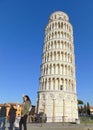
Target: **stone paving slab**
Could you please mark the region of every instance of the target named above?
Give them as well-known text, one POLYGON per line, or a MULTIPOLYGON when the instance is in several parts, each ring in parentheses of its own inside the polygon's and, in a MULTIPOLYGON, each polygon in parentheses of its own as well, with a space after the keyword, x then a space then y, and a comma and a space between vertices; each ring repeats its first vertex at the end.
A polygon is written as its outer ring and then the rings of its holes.
POLYGON ((44 124, 28 124, 28 130, 93 130, 93 124, 89 125, 88 123, 88 125, 84 124, 80 125, 82 124, 76 125, 77 124, 65 125, 57 123, 46 123, 44 124))
MULTIPOLYGON (((27 126, 27 130, 93 130, 93 124, 70 124, 56 123, 28 123, 27 126)), ((8 129, 9 125, 8 122, 6 125, 6 130, 10 130, 8 129)))

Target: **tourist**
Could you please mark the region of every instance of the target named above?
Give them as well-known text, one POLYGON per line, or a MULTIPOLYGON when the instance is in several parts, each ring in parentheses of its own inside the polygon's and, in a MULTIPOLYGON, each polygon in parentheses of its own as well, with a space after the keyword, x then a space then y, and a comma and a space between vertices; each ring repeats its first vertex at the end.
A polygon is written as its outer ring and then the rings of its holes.
POLYGON ((10 123, 9 130, 13 130, 15 120, 16 116, 16 109, 12 106, 14 105, 10 105, 10 109, 8 114, 9 120, 9 125, 10 123))
POLYGON ((5 130, 5 126, 6 116, 6 104, 5 104, 1 107, 0 112, 0 130, 5 130))
POLYGON ((22 110, 21 117, 19 124, 19 129, 22 130, 22 124, 24 128, 24 130, 27 130, 27 126, 26 122, 27 124, 27 119, 29 112, 29 110, 31 106, 31 101, 29 97, 30 96, 25 95, 23 98, 22 110))

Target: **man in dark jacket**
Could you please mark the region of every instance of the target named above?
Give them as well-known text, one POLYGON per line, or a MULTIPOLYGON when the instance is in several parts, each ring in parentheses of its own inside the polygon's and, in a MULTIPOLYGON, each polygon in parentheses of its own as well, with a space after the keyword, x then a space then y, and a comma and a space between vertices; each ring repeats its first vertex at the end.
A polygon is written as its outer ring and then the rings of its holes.
POLYGON ((13 106, 12 104, 10 107, 9 114, 8 112, 10 126, 9 125, 9 130, 13 130, 13 125, 15 121, 16 115, 16 110, 13 106))
POLYGON ((5 104, 1 107, 0 112, 0 128, 1 130, 5 130, 5 126, 6 116, 6 104, 5 104))

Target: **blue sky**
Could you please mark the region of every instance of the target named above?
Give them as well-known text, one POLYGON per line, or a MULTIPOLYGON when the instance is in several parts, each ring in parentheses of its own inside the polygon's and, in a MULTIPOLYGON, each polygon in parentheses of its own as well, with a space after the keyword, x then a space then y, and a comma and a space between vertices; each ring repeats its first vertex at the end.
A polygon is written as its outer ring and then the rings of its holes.
POLYGON ((42 61, 41 57, 42 53, 42 46, 44 42, 44 30, 46 25, 47 25, 49 17, 54 11, 62 11, 68 14, 69 18, 74 30, 74 39, 75 49, 76 65, 77 89, 78 99, 83 100, 85 103, 88 102, 92 105, 93 105, 93 53, 93 0, 38 0, 0 0, 0 103, 11 102, 22 102, 22 94, 26 94, 30 96, 33 105, 37 104, 36 103, 37 97, 37 92, 39 87, 40 67, 42 61))

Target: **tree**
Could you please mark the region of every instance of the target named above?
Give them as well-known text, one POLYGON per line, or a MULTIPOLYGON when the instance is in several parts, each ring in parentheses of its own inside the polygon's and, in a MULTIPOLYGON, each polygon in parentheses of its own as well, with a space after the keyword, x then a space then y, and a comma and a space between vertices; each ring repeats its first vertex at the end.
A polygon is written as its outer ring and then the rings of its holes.
POLYGON ((87 103, 87 115, 90 115, 90 106, 88 102, 87 103))
POLYGON ((78 105, 83 105, 84 104, 82 100, 78 100, 78 105))
POLYGON ((83 112, 83 104, 84 104, 82 100, 78 100, 78 112, 80 116, 83 112))
POLYGON ((82 106, 78 106, 78 112, 80 116, 83 112, 83 107, 82 106))
POLYGON ((86 104, 84 104, 83 113, 86 114, 87 114, 87 108, 86 104))

